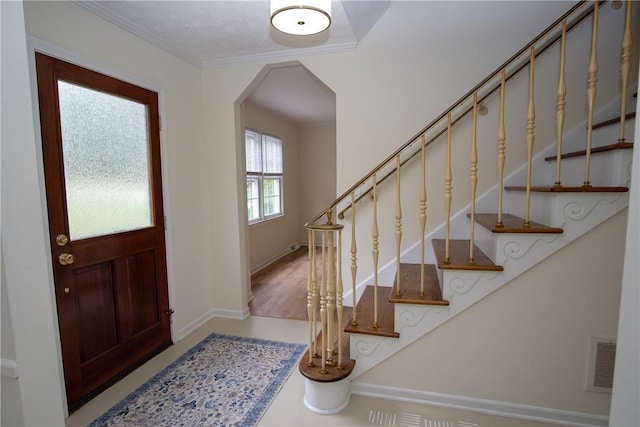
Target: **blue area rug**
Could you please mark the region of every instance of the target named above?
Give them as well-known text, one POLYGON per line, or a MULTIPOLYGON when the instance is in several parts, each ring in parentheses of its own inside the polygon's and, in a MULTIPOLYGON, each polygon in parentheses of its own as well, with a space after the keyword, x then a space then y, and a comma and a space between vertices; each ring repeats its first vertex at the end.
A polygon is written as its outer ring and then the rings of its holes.
POLYGON ((226 335, 213 333, 187 352, 93 422, 90 427, 105 426, 253 426, 257 423, 306 350, 307 345, 226 335))

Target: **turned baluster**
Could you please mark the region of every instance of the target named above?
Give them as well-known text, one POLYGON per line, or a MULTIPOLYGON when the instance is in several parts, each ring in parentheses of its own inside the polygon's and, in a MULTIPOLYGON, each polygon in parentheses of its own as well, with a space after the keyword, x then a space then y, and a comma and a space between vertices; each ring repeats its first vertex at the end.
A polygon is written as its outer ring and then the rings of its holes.
POLYGON ((447 117, 447 156, 445 178, 445 233, 445 251, 444 264, 450 264, 449 248, 450 244, 450 228, 452 196, 452 177, 451 154, 451 125, 452 127, 451 113, 449 113, 447 117))
POLYGON ((505 110, 505 70, 503 69, 501 73, 501 87, 500 96, 499 119, 498 142, 498 157, 497 155, 498 165, 498 215, 496 227, 501 228, 503 227, 502 219, 503 203, 504 172, 505 162, 505 143, 506 139, 505 120, 504 116, 505 110))
POLYGON ((398 297, 402 296, 401 289, 400 258, 402 234, 402 220, 401 197, 401 167, 400 156, 398 155, 396 159, 397 160, 396 169, 396 200, 395 223, 396 254, 396 284, 395 295, 398 297))
POLYGON ((621 105, 620 128, 618 142, 619 144, 625 142, 625 129, 627 94, 631 67, 632 45, 631 17, 632 7, 632 2, 629 0, 626 3, 626 12, 625 27, 622 48, 621 71, 622 92, 621 95, 621 105))
POLYGON ((321 328, 321 373, 326 373, 327 357, 325 350, 327 347, 327 294, 326 271, 325 263, 326 259, 325 255, 326 249, 326 231, 321 231, 322 237, 321 264, 322 275, 320 291, 320 306, 321 328))
POLYGON ((556 167, 556 177, 554 185, 554 188, 558 189, 562 188, 561 181, 561 162, 563 135, 563 130, 565 117, 566 97, 565 64, 566 50, 566 21, 563 21, 562 26, 562 31, 560 53, 560 61, 559 82, 557 92, 557 144, 556 167))
POLYGON ((597 76, 598 72, 597 53, 598 22, 599 10, 599 2, 595 0, 592 25, 592 30, 591 53, 589 65, 588 76, 587 102, 588 106, 587 129, 586 154, 585 157, 585 180, 582 187, 591 187, 590 178, 590 161, 592 141, 593 118, 597 91, 597 76))
POLYGON ((315 327, 314 329, 315 321, 315 308, 313 304, 313 271, 315 268, 315 249, 313 246, 313 231, 309 228, 308 233, 309 248, 308 251, 308 262, 309 268, 307 286, 307 311, 309 322, 309 341, 308 362, 308 366, 313 366, 313 357, 315 350, 315 327))
POLYGON ((420 266, 421 270, 420 281, 420 296, 424 298, 424 276, 425 254, 425 244, 426 222, 427 217, 426 212, 427 193, 426 192, 426 155, 425 135, 423 134, 421 138, 421 180, 420 203, 419 213, 420 217, 421 235, 420 234, 421 246, 421 251, 420 266))
MULTIPOLYGON (((334 229, 330 229, 325 232, 328 236, 328 246, 327 273, 328 277, 327 284, 327 344, 325 348, 327 355, 327 362, 329 366, 334 365, 333 354, 333 347, 335 340, 335 321, 334 317, 336 310, 336 280, 335 263, 336 261, 334 252, 335 248, 335 243, 334 239, 335 233, 334 229)), ((331 220, 329 217, 329 224, 331 224, 331 220)))
POLYGON ((378 200, 377 191, 377 180, 375 172, 373 175, 373 185, 372 192, 373 210, 372 233, 372 244, 374 287, 374 311, 373 328, 379 328, 378 315, 378 269, 379 247, 379 238, 377 214, 377 204, 378 200))
POLYGON ((337 311, 337 320, 336 329, 338 353, 337 368, 342 370, 342 344, 343 334, 342 330, 343 324, 343 314, 344 310, 343 305, 343 293, 342 270, 342 231, 340 228, 338 231, 337 258, 337 274, 336 289, 337 311))
POLYGON ((351 267, 352 289, 352 319, 351 323, 353 326, 357 326, 356 293, 357 260, 356 226, 356 215, 355 192, 351 192, 351 210, 352 214, 351 235, 351 267))
POLYGON ((475 265, 474 255, 475 223, 475 201, 477 188, 478 174, 477 135, 477 115, 478 111, 477 96, 477 92, 474 92, 473 97, 472 129, 471 158, 470 180, 471 188, 470 236, 469 253, 468 265, 475 265))
POLYGON ((530 56, 529 92, 529 98, 527 118, 526 147, 527 145, 527 169, 526 192, 526 206, 524 227, 530 227, 530 208, 532 173, 532 161, 535 136, 534 132, 535 128, 535 114, 534 91, 534 79, 535 47, 532 46, 530 56))

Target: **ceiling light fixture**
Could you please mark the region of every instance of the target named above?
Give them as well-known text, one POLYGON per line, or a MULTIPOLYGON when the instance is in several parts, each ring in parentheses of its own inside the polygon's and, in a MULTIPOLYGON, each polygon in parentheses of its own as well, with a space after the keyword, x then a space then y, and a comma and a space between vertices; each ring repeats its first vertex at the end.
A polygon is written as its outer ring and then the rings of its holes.
POLYGON ((331 21, 331 0, 271 0, 271 23, 274 28, 284 33, 295 35, 310 35, 319 33, 329 28, 331 21))

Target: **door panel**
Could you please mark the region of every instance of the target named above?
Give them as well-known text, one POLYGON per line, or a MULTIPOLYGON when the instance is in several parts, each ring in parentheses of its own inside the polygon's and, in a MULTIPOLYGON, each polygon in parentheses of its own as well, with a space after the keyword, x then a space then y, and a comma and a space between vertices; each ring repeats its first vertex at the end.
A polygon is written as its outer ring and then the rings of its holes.
POLYGON ((132 310, 130 322, 131 334, 136 335, 157 324, 159 320, 160 313, 155 309, 157 298, 157 287, 152 279, 156 270, 155 262, 156 258, 154 251, 147 251, 126 258, 126 263, 128 294, 129 298, 128 305, 131 307, 136 307, 136 310, 132 310))
POLYGON ((109 262, 94 265, 74 271, 75 281, 73 288, 73 293, 68 296, 74 301, 78 326, 80 360, 83 364, 119 344, 118 318, 117 307, 115 296, 113 264, 109 262))
POLYGON ((40 54, 36 54, 45 178, 54 279, 68 404, 73 409, 117 379, 171 343, 165 244, 158 119, 158 93, 40 54))

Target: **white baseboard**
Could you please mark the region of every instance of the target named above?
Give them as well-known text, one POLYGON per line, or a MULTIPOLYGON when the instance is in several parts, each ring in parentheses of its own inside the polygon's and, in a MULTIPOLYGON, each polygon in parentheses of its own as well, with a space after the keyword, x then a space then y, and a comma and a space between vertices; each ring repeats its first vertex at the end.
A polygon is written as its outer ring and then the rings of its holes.
POLYGON ((244 310, 240 311, 236 310, 230 310, 214 309, 214 317, 226 318, 228 319, 243 320, 249 317, 251 313, 248 305, 244 310))
POLYGON ((276 262, 282 258, 298 249, 305 245, 297 242, 291 244, 287 249, 273 256, 256 267, 251 270, 251 276, 266 268, 272 264, 276 262))
POLYGON ((371 384, 353 382, 351 386, 351 394, 356 395, 385 399, 409 403, 413 403, 466 410, 493 415, 549 423, 572 426, 608 426, 609 417, 600 415, 554 409, 554 408, 539 407, 510 402, 496 401, 463 396, 459 396, 371 384))
POLYGON ((178 332, 176 342, 181 340, 215 316, 215 309, 211 309, 184 327, 179 329, 178 332))
POLYGON ((5 377, 16 379, 18 378, 18 366, 15 360, 7 359, 3 358, 0 360, 1 374, 4 378, 5 377))
POLYGON ((212 309, 202 315, 184 327, 179 329, 176 338, 176 342, 181 340, 211 319, 217 317, 240 320, 243 320, 250 316, 250 311, 248 307, 245 307, 245 309, 241 311, 236 310, 212 309))

